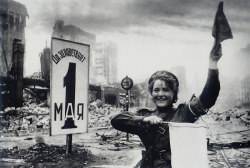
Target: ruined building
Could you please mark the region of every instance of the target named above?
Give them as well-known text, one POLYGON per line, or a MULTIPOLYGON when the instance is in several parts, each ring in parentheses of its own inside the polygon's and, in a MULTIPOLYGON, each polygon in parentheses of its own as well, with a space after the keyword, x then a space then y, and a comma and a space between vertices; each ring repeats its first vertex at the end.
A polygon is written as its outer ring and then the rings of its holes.
POLYGON ((246 76, 241 82, 240 92, 239 97, 241 103, 249 106, 250 104, 250 76, 246 76))
POLYGON ((25 6, 19 3, 12 0, 1 0, 0 3, 0 64, 0 110, 5 108, 6 106, 17 107, 21 107, 23 100, 23 69, 25 38, 25 34, 26 18, 28 15, 27 10, 25 6))
POLYGON ((96 41, 96 36, 77 27, 73 25, 64 25, 64 23, 62 20, 58 20, 55 22, 54 29, 54 30, 52 34, 52 37, 60 38, 71 41, 78 42, 90 45, 90 66, 89 77, 90 83, 95 83, 95 77, 94 73, 95 73, 92 65, 93 63, 92 58, 93 48, 95 47, 96 41))
POLYGON ((93 67, 95 70, 96 82, 102 84, 112 84, 117 82, 117 47, 114 43, 108 42, 104 42, 100 43, 97 43, 94 50, 93 63, 94 63, 93 67))
POLYGON ((51 52, 49 47, 48 49, 47 45, 43 50, 42 54, 41 52, 40 55, 41 70, 42 74, 41 72, 42 79, 47 80, 45 81, 49 81, 50 79, 50 56, 51 52))
MULTIPOLYGON (((23 57, 22 60, 17 60, 20 58, 13 58, 13 40, 16 39, 20 39, 22 44, 25 44, 25 34, 26 18, 28 14, 26 7, 22 4, 19 3, 12 0, 1 0, 0 3, 0 30, 1 28, 0 35, 0 75, 5 76, 7 76, 8 72, 13 71, 15 66, 16 62, 19 61, 23 62, 23 57)), ((23 70, 20 72, 19 73, 23 73, 23 70)))
MULTIPOLYGON (((60 20, 56 20, 54 27, 54 30, 52 34, 53 37, 60 38, 67 40, 78 42, 90 45, 90 64, 89 79, 91 84, 112 84, 117 82, 117 47, 114 43, 108 42, 102 42, 96 43, 96 36, 77 27, 73 25, 64 25, 64 22, 60 20)), ((42 71, 42 75, 44 74, 46 76, 49 67, 46 61, 51 59, 48 57, 50 56, 49 52, 50 52, 48 48, 45 48, 40 56, 42 71)))

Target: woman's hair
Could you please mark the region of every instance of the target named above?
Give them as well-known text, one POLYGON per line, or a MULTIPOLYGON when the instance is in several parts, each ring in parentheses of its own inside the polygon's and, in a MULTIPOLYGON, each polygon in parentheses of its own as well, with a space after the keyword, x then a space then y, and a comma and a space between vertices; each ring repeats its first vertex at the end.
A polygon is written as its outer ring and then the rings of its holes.
POLYGON ((173 102, 171 103, 176 103, 178 98, 179 86, 179 82, 177 78, 173 73, 166 71, 158 71, 154 73, 150 78, 148 82, 148 89, 151 94, 152 94, 153 87, 154 83, 157 79, 159 79, 165 82, 170 88, 173 92, 174 94, 173 98, 173 102))

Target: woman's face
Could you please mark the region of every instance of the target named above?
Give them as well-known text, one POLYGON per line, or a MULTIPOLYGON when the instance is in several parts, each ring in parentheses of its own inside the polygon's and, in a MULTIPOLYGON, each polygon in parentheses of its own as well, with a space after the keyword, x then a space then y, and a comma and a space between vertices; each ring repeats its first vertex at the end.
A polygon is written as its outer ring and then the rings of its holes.
POLYGON ((152 92, 151 94, 154 102, 158 108, 163 108, 169 106, 169 105, 173 103, 172 102, 174 94, 172 90, 170 88, 165 82, 165 81, 158 79, 154 82, 154 83, 153 87, 152 92))

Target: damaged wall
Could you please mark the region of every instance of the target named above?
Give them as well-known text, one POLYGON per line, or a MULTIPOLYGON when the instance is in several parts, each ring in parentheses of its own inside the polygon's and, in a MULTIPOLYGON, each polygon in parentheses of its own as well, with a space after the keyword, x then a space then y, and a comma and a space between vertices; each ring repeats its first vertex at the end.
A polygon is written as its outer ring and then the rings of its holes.
POLYGON ((12 47, 14 39, 18 39, 22 41, 23 44, 25 44, 25 34, 26 18, 28 14, 26 7, 22 4, 19 3, 12 0, 1 0, 0 3, 0 29, 3 31, 0 31, 0 75, 7 76, 8 71, 10 71, 13 64, 12 55, 13 47, 12 47))

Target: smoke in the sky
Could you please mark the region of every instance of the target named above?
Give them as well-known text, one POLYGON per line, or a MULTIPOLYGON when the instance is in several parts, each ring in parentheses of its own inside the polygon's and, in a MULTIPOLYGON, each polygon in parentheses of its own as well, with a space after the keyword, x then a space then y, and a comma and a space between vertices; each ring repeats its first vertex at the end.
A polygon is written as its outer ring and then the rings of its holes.
MULTIPOLYGON (((211 27, 212 19, 217 9, 218 1, 202 0, 190 0, 186 1, 180 0, 128 0, 124 1, 110 0, 86 0, 82 1, 76 0, 53 0, 47 1, 41 0, 30 1, 31 4, 26 6, 36 8, 34 16, 31 12, 30 22, 33 22, 29 25, 36 27, 38 26, 43 27, 43 30, 51 31, 51 27, 57 19, 62 19, 67 23, 77 25, 86 30, 91 31, 94 33, 114 31, 118 32, 132 26, 139 26, 165 24, 167 25, 185 27, 197 29, 210 29, 211 27)), ((224 0, 224 11, 230 19, 230 23, 234 29, 245 31, 249 31, 250 23, 249 24, 250 17, 249 13, 250 5, 250 1, 246 0, 237 1, 233 0, 224 0)))
MULTIPOLYGON (((130 75, 135 78, 139 78, 144 79, 155 70, 166 69, 176 66, 185 66, 192 71, 192 76, 196 72, 206 72, 208 56, 213 43, 212 28, 215 14, 220 0, 45 0, 15 0, 26 5, 29 15, 27 20, 26 47, 26 60, 32 61, 39 66, 39 61, 38 56, 45 46, 45 41, 49 41, 52 33, 55 21, 59 19, 64 21, 65 25, 71 24, 96 35, 97 40, 110 40, 118 45, 118 74, 120 78, 125 75, 130 75), (138 63, 144 65, 138 72, 138 63), (126 68, 128 63, 131 68, 126 68)), ((221 74, 231 75, 232 73, 238 74, 234 69, 236 69, 241 66, 240 61, 236 59, 240 52, 250 41, 250 0, 224 0, 224 11, 233 32, 234 39, 223 42, 223 57, 220 62, 221 74)), ((32 66, 26 66, 27 72, 38 71, 32 66)))

